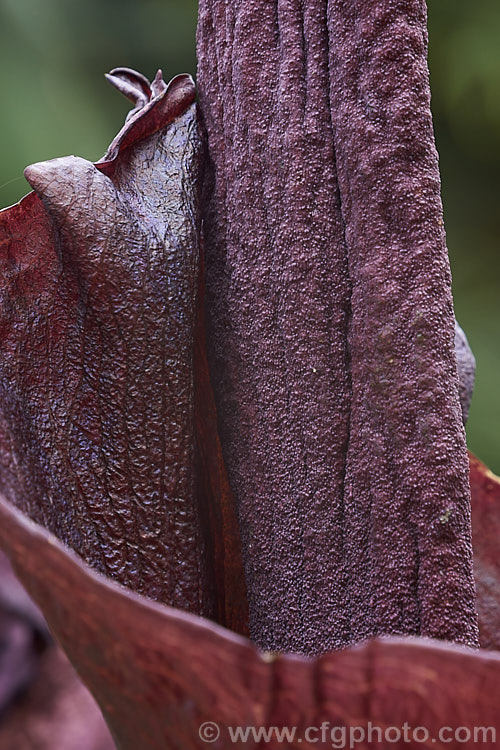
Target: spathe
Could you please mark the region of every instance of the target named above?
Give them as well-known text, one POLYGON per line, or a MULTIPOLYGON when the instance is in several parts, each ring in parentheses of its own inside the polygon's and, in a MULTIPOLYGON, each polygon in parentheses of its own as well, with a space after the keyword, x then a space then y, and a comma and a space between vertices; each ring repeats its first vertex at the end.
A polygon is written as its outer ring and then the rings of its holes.
MULTIPOLYGON (((303 738, 305 729, 327 722, 329 727, 386 727, 424 727, 436 738, 441 727, 462 728, 491 727, 500 732, 497 695, 500 689, 500 654, 419 638, 386 638, 369 641, 346 650, 308 659, 291 655, 274 656, 260 653, 248 640, 206 620, 153 602, 116 584, 92 570, 45 529, 33 523, 3 499, 0 503, 0 542, 8 551, 17 573, 47 617, 49 625, 101 707, 120 750, 171 750, 198 750, 202 745, 198 731, 203 722, 217 722, 222 736, 213 746, 220 750, 233 747, 227 727, 297 727, 297 736, 303 738)), ((478 484, 500 511, 500 483, 476 459, 472 459, 473 482, 478 484)), ((329 735, 325 742, 302 742, 289 747, 315 748, 332 747, 329 735)), ((496 748, 496 741, 487 739, 481 747, 496 748)), ((388 747, 382 741, 369 747, 388 747)), ((250 740, 245 746, 256 747, 250 740)))

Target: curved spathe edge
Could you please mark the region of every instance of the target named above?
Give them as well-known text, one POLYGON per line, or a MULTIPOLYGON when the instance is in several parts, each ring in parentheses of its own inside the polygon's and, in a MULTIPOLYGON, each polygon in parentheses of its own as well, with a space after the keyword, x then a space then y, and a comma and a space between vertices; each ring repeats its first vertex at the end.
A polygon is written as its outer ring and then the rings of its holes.
POLYGON ((111 143, 103 159, 96 162, 96 166, 108 176, 112 175, 114 162, 125 149, 151 135, 169 124, 186 110, 195 101, 196 93, 194 81, 189 74, 179 74, 173 78, 159 95, 153 97, 147 104, 128 120, 111 143))
MULTIPOLYGON (((186 111, 194 102, 196 98, 196 88, 192 76, 188 74, 179 74, 170 80, 165 89, 159 95, 155 96, 141 109, 127 121, 115 137, 108 148, 104 157, 93 164, 107 176, 111 177, 116 166, 116 160, 127 148, 148 137, 169 124, 186 111)), ((6 222, 10 218, 6 214, 16 208, 20 207, 29 210, 34 199, 32 190, 15 203, 0 210, 1 214, 6 222)))

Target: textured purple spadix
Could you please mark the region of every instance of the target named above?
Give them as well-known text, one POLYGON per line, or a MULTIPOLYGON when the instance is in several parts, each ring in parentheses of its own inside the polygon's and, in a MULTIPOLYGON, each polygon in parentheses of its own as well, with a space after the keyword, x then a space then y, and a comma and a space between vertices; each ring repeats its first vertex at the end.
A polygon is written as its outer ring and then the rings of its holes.
POLYGON ((356 2, 237 0, 201 0, 198 32, 199 94, 208 133, 210 158, 205 216, 209 350, 218 404, 221 440, 239 512, 253 639, 263 648, 311 653, 331 649, 379 633, 422 634, 475 645, 477 636, 471 556, 468 466, 459 402, 449 264, 445 244, 437 157, 433 137, 426 56, 426 14, 423 0, 356 2))

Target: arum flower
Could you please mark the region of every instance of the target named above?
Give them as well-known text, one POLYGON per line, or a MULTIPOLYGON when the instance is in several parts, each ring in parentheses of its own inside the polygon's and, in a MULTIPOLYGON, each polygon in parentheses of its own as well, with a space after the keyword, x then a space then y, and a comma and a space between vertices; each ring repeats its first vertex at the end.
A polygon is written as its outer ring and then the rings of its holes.
POLYGON ((264 737, 234 735, 235 728, 294 728, 291 747, 332 747, 337 729, 352 729, 364 746, 385 746, 394 739, 367 735, 370 728, 424 733, 437 748, 448 743, 442 727, 469 732, 484 728, 486 748, 496 743, 500 655, 476 647, 498 648, 498 570, 493 534, 500 483, 472 458, 469 473, 458 377, 450 275, 445 242, 426 62, 425 4, 419 0, 370 3, 235 3, 201 0, 198 38, 200 115, 191 78, 179 75, 166 87, 160 73, 152 83, 130 69, 115 69, 109 78, 136 106, 102 161, 93 164, 75 156, 31 166, 25 173, 35 191, 2 215, 2 330, 0 346, 1 468, 0 539, 26 587, 102 710, 118 748, 172 748, 258 746, 264 737), (478 626, 472 556, 470 485, 474 493, 478 626))

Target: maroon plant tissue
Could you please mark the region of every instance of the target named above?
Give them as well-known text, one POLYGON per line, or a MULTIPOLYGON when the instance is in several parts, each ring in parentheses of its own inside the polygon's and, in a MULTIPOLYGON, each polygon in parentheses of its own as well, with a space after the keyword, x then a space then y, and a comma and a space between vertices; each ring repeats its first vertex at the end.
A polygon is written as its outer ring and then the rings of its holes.
POLYGON ((193 357, 200 229, 199 189, 203 152, 196 111, 194 83, 189 75, 179 76, 167 86, 159 75, 148 92, 148 81, 135 73, 120 70, 111 78, 143 106, 115 138, 103 160, 96 165, 77 157, 67 157, 29 166, 25 175, 35 190, 0 217, 0 233, 9 252, 2 256, 0 378, 1 490, 34 519, 42 523, 98 570, 152 598, 207 616, 215 616, 214 585, 208 572, 206 546, 196 497, 193 357))
POLYGON ((210 159, 206 177, 205 236, 209 361, 212 367, 222 445, 239 515, 253 639, 264 649, 314 653, 338 648, 379 633, 420 634, 472 645, 478 643, 472 568, 468 466, 457 381, 450 271, 445 243, 437 155, 433 137, 427 62, 426 6, 423 0, 268 2, 264 0, 201 0, 198 31, 199 95, 206 126, 210 159))
MULTIPOLYGON (((192 80, 180 75, 167 86, 124 68, 113 71, 110 79, 135 105, 104 160, 94 164, 73 157, 37 165, 26 172, 36 191, 0 214, 0 541, 47 622, 101 707, 117 746, 123 750, 199 749, 205 722, 218 725, 217 748, 233 747, 229 727, 296 728, 300 748, 332 746, 329 738, 306 740, 306 727, 354 729, 426 726, 432 742, 443 725, 487 731, 484 747, 496 747, 500 654, 463 647, 478 644, 472 573, 468 462, 463 432, 475 364, 458 328, 456 345, 462 377, 459 401, 452 304, 431 119, 426 61, 425 5, 421 2, 327 3, 201 1, 199 33, 199 92, 209 145, 205 153, 192 80), (248 606, 240 556, 244 563, 253 644, 245 638, 248 606), (205 358, 205 311, 210 371, 205 358)), ((500 648, 498 540, 500 481, 471 456, 475 562, 482 647, 500 648)), ((16 727, 65 750, 81 750, 50 720, 37 729, 21 712, 16 727)), ((25 661, 30 680, 32 651, 9 640, 7 657, 25 661)), ((5 681, 9 705, 18 684, 5 681)))

